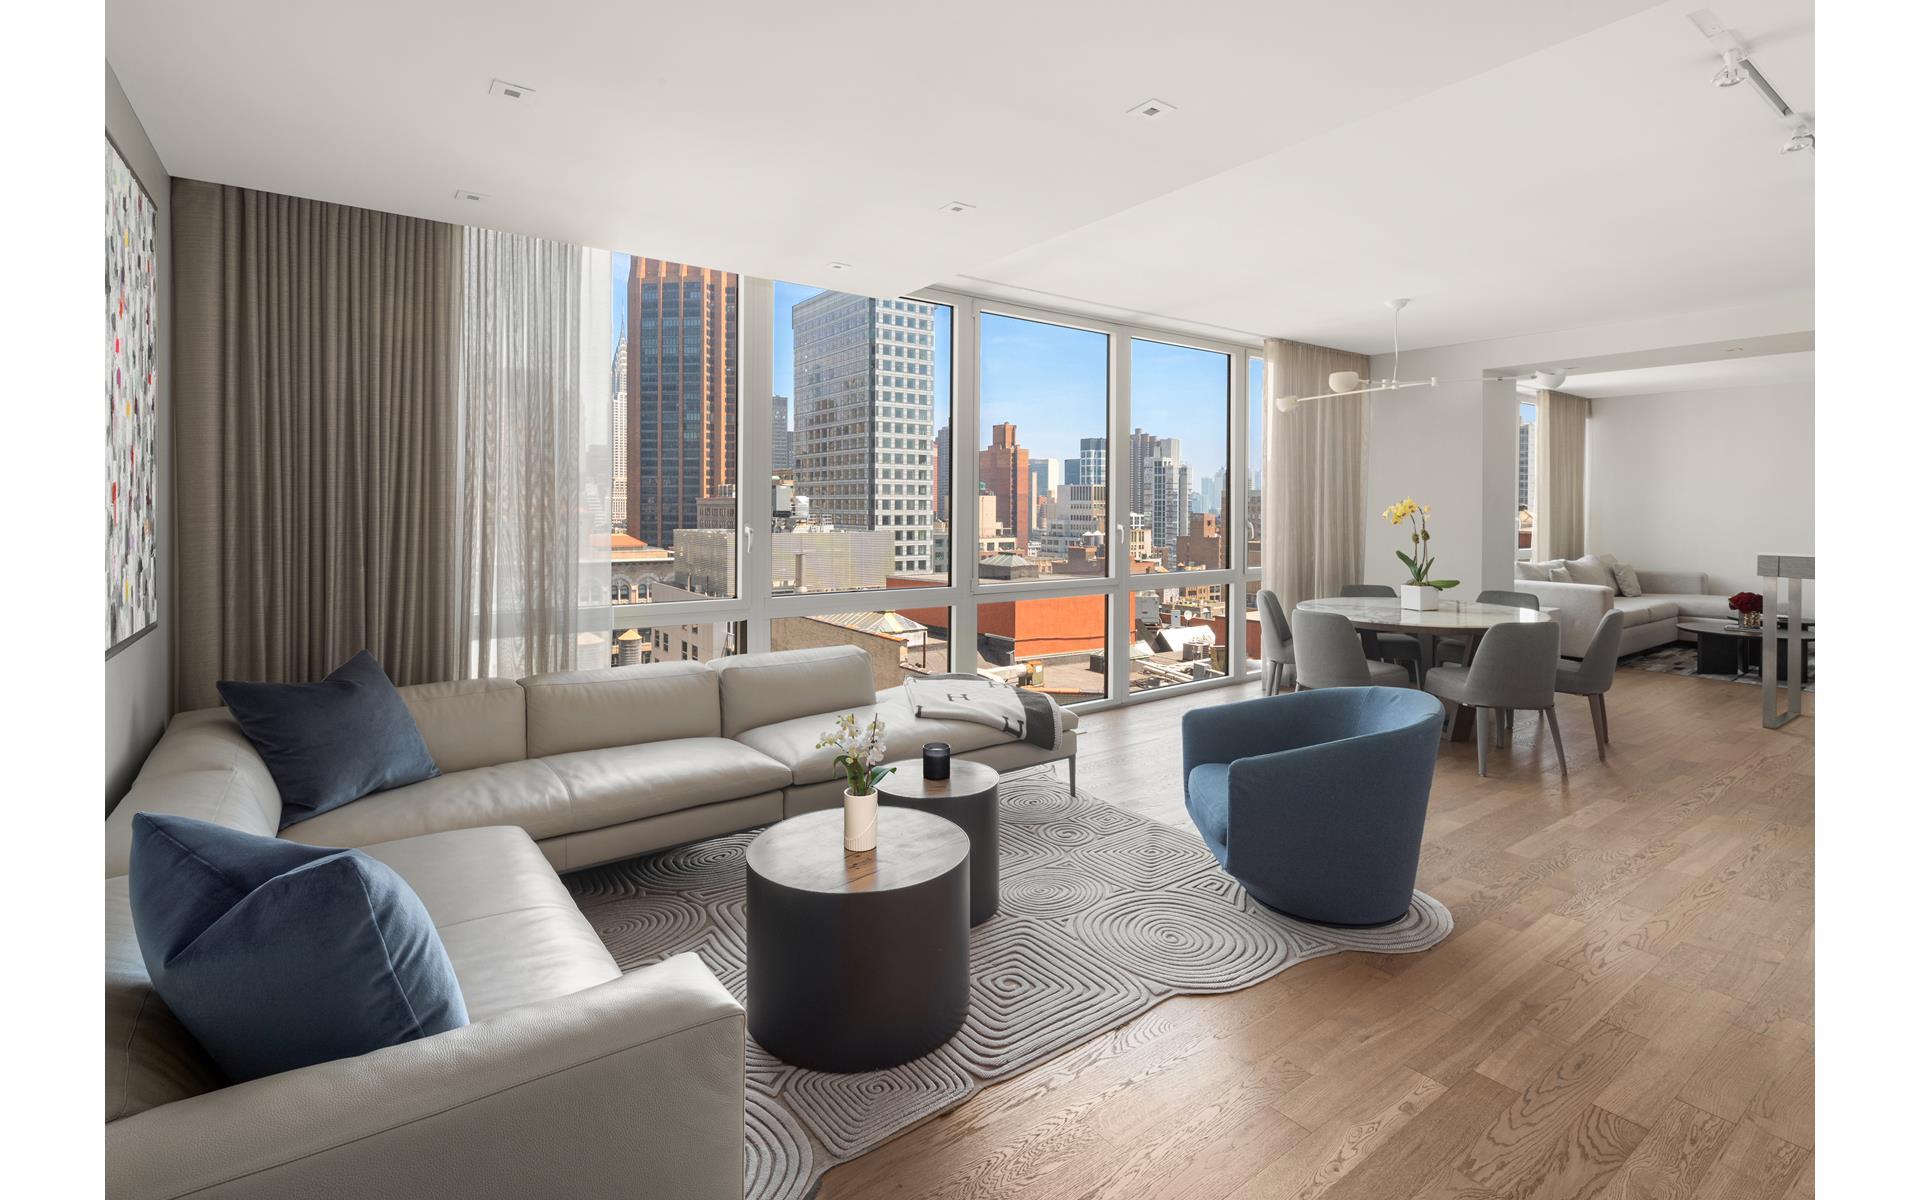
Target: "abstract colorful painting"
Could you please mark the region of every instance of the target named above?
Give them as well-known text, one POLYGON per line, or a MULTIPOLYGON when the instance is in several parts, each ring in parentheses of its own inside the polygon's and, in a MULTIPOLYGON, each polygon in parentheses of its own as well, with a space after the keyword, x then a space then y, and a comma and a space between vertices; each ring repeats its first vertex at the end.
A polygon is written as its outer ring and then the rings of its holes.
POLYGON ((153 455, 156 441, 157 301, 156 222, 153 200, 109 140, 106 146, 105 271, 106 512, 106 648, 108 656, 155 625, 158 611, 156 532, 157 482, 153 455))

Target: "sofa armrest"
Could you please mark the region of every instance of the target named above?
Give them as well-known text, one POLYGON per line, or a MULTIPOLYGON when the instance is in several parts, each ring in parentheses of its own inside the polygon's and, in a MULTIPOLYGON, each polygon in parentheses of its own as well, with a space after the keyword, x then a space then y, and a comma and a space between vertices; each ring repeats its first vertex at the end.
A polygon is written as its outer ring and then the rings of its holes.
POLYGON ((1635 569, 1643 593, 1662 595, 1703 595, 1708 594, 1706 573, 1698 571, 1635 569))
POLYGON ((616 1195, 642 1190, 651 1195, 738 1200, 744 1185, 744 1012, 694 954, 684 954, 580 992, 523 1006, 452 1031, 363 1055, 259 1079, 151 1109, 105 1127, 108 1197, 385 1195, 400 1196, 616 1195))
POLYGON ((1514 584, 1516 590, 1534 595, 1540 600, 1541 608, 1557 608, 1556 618, 1561 630, 1560 654, 1574 657, 1582 657, 1604 617, 1613 607, 1614 590, 1600 585, 1522 580, 1514 584))

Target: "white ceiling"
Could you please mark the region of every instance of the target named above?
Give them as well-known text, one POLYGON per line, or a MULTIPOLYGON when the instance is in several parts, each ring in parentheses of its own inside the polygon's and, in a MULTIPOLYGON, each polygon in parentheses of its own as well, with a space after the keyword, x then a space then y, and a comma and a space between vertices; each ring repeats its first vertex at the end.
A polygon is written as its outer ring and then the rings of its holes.
POLYGON ((1569 375, 1564 385, 1564 391, 1595 399, 1642 395, 1659 395, 1699 391, 1804 384, 1810 388, 1815 378, 1814 351, 1754 356, 1729 356, 1718 360, 1569 375))
MULTIPOLYGON (((1309 0, 1174 5, 1130 0, 974 1, 960 8, 900 3, 645 5, 626 0, 339 0, 322 6, 240 0, 108 0, 107 56, 170 173, 517 231, 774 277, 884 294, 945 282, 977 292, 1252 335, 1277 334, 1371 351, 1384 348, 1382 297, 1409 294, 1408 347, 1717 305, 1811 286, 1812 156, 1775 154, 1782 137, 1755 95, 1711 89, 1712 51, 1683 15, 1697 1, 1651 6, 1644 0, 1382 0, 1338 5, 1309 0), (487 96, 493 76, 538 89, 523 102, 487 96), (1149 123, 1124 112, 1150 96, 1178 109, 1149 123), (951 199, 978 206, 961 217, 937 211, 951 199), (482 204, 454 199, 456 188, 486 193, 482 204)), ((1812 0, 1714 0, 1789 101, 1812 108, 1812 0)))

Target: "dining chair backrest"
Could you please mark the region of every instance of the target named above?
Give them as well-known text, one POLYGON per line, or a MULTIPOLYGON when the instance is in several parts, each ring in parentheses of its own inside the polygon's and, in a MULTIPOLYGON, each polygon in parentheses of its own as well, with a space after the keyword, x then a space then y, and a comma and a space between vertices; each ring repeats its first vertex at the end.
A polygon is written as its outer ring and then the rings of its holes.
POLYGON ((1506 621, 1489 628, 1476 649, 1461 698, 1463 703, 1488 708, 1540 710, 1553 706, 1558 663, 1560 629, 1556 622, 1519 623, 1506 621))
POLYGON ((1369 686, 1373 681, 1359 636, 1348 619, 1339 613, 1314 611, 1302 608, 1295 611, 1293 624, 1296 678, 1302 686, 1309 688, 1369 686))
POLYGON ((1475 603, 1499 605, 1540 610, 1539 598, 1534 594, 1525 592, 1488 589, 1480 592, 1475 603))
POLYGON ((1256 598, 1261 624, 1261 642, 1262 658, 1271 661, 1286 661, 1282 656, 1283 648, 1293 641, 1293 633, 1282 611, 1282 606, 1276 593, 1269 589, 1260 589, 1256 598))
POLYGON ((1349 584, 1341 586, 1340 595, 1344 598, 1394 598, 1398 594, 1394 588, 1388 585, 1349 584))
POLYGON ((1604 614, 1571 681, 1575 694, 1590 695, 1607 693, 1613 683, 1625 619, 1623 610, 1613 609, 1604 614))

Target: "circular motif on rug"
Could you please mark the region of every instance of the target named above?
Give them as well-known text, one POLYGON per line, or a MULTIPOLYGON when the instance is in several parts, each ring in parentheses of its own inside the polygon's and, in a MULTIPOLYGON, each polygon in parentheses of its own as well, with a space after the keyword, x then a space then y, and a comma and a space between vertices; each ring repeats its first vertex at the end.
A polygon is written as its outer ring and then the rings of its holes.
POLYGON ((647 890, 707 892, 732 887, 745 887, 745 853, 758 831, 754 831, 681 846, 634 860, 632 875, 647 890))
POLYGON ((1287 965, 1291 954, 1286 941, 1274 928, 1223 902, 1187 892, 1143 892, 1120 895, 1072 918, 1072 926, 1088 950, 1139 975, 1182 991, 1207 992, 1237 990, 1267 977, 1287 965))
POLYGON ((746 1093, 745 1120, 745 1196, 750 1200, 798 1200, 806 1195, 813 1181, 813 1153, 809 1138, 792 1113, 750 1084, 746 1093))
POLYGON ((709 926, 706 912, 692 901, 673 895, 635 894, 612 900, 588 910, 587 915, 597 934, 623 970, 661 959, 689 948, 709 926))
POLYGON ((1010 879, 1003 878, 1000 891, 1000 904, 1003 912, 1036 918, 1062 918, 1090 908, 1111 894, 1112 888, 1103 881, 1084 872, 1042 865, 1010 879))
POLYGON ((1001 815, 1004 821, 1025 824, 1052 823, 1068 818, 1078 806, 1078 802, 1058 780, 1045 776, 1031 777, 1002 781, 1000 788, 1001 815))

